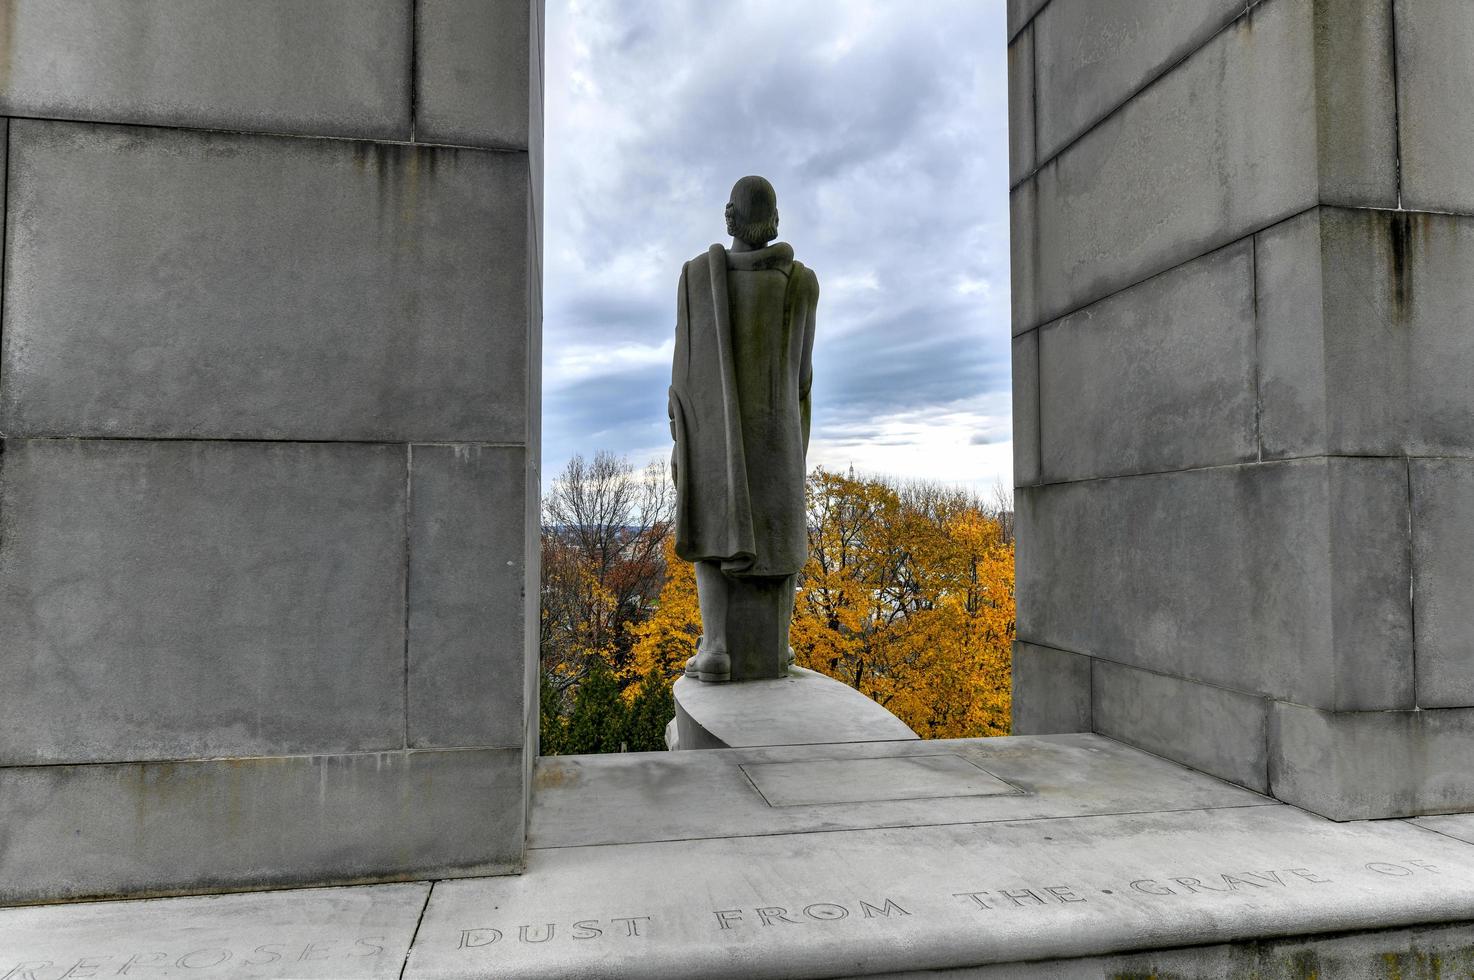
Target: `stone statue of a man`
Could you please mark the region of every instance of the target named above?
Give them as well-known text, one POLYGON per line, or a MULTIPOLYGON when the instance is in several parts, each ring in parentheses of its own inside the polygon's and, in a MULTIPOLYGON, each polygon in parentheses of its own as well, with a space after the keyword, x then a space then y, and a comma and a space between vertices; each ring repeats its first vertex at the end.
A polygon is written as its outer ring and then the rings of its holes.
POLYGON ((807 558, 804 482, 810 417, 811 361, 819 289, 815 274, 795 260, 791 245, 776 242, 778 219, 775 191, 765 178, 750 175, 736 182, 725 210, 731 248, 717 244, 684 265, 679 280, 676 335, 669 412, 674 448, 672 467, 677 489, 676 554, 695 564, 703 635, 685 673, 706 682, 783 676, 793 658, 787 641, 795 594, 795 577, 807 558))

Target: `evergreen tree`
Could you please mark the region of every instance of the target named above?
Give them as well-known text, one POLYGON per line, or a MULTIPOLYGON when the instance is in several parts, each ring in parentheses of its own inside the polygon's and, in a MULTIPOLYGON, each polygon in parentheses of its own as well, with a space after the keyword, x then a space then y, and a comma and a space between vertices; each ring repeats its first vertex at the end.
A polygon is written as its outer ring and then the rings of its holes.
POLYGON ((624 739, 629 751, 666 751, 665 732, 667 724, 675 715, 674 701, 670 683, 654 668, 645 674, 629 706, 624 739))
POLYGON ((591 661, 588 674, 579 685, 571 714, 567 721, 562 748, 564 754, 582 754, 616 752, 620 751, 626 725, 627 709, 620 695, 619 687, 612 670, 604 660, 598 658, 591 661))
POLYGON ((544 670, 539 687, 540 710, 539 729, 540 755, 559 755, 565 752, 567 720, 562 711, 560 692, 544 670))

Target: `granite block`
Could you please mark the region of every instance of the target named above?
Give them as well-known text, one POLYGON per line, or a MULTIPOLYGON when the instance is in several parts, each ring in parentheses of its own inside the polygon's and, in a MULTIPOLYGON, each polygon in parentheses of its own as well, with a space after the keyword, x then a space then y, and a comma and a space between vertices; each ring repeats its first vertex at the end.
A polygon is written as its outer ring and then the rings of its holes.
MULTIPOLYGON (((545 113, 545 42, 546 0, 532 0, 528 7, 532 25, 529 29, 529 142, 528 155, 530 176, 529 213, 529 237, 534 243, 531 250, 536 271, 530 284, 535 321, 540 334, 541 314, 540 308, 543 259, 542 253, 543 225, 545 113)), ((540 403, 535 396, 534 403, 540 403)))
MULTIPOLYGON (((1333 458, 1327 461, 1328 554, 1335 671, 1335 707, 1340 710, 1407 709, 1416 705, 1416 688, 1409 501, 1405 461, 1397 458, 1333 458)), ((1294 657, 1290 654, 1286 663, 1293 667, 1294 657)))
MULTIPOLYGON (((1261 451, 1269 459, 1325 454, 1330 445, 1326 437, 1331 423, 1328 405, 1332 394, 1328 374, 1327 344, 1336 342, 1325 330, 1325 281, 1336 273, 1326 269, 1322 255, 1322 210, 1317 207, 1267 229, 1255 236, 1255 248, 1260 420, 1259 427, 1261 451)), ((1363 402, 1381 397, 1378 390, 1362 392, 1363 402)))
POLYGON ((1027 295, 1015 301, 1015 333, 1065 313, 1305 209, 1318 199, 1314 59, 1311 55, 1314 24, 1309 0, 1277 0, 1262 4, 1217 35, 1161 81, 1149 87, 1040 169, 1033 221, 1019 220, 1013 233, 1031 240, 1015 248, 1032 250, 1036 261, 1014 284, 1027 295))
POLYGON ((1413 586, 1417 650, 1417 705, 1426 708, 1474 707, 1474 603, 1470 603, 1470 589, 1474 579, 1474 459, 1413 459, 1409 461, 1412 508, 1413 586))
POLYGON ((134 0, 122 4, 111 0, 15 0, 0 25, 7 56, 0 80, 0 114, 110 122, 344 137, 403 139, 410 133, 411 0, 134 0))
POLYGON ((1039 329, 1039 423, 1043 483, 1253 461, 1258 454, 1254 267, 1251 242, 1240 242, 1136 285, 1039 329))
POLYGON ((227 759, 184 762, 0 768, 0 815, 7 845, 0 851, 0 905, 114 896, 258 889, 298 884, 324 884, 502 874, 521 870, 524 830, 520 748, 227 759))
POLYGON ((0 686, 16 695, 0 719, 0 764, 34 764, 379 750, 403 745, 403 634, 405 450, 390 446, 110 440, 9 440, 0 461, 0 686))
POLYGON ((1013 338, 1011 364, 1012 372, 1012 418, 1013 424, 1014 482, 1016 486, 1029 485, 1040 481, 1039 379, 1039 330, 1013 338))
POLYGON ((418 445, 411 447, 408 613, 408 738, 411 747, 519 746, 524 734, 524 633, 536 630, 536 618, 527 619, 523 596, 538 589, 525 578, 526 540, 537 538, 536 527, 526 524, 525 449, 507 447, 418 445))
POLYGON ((1270 721, 1270 789, 1277 798, 1338 821, 1354 821, 1474 810, 1474 769, 1468 762, 1474 755, 1474 708, 1355 712, 1326 712, 1296 704, 1274 703, 1270 721))
POLYGON ((1457 0, 1420 0, 1397 3, 1396 17, 1398 90, 1403 205, 1409 208, 1474 214, 1474 156, 1468 149, 1474 137, 1474 105, 1465 95, 1474 85, 1474 61, 1468 54, 1474 47, 1474 6, 1457 0))
POLYGON ((1038 75, 1049 80, 1038 92, 1038 143, 1040 160, 1046 160, 1177 62, 1192 54, 1228 23, 1245 12, 1245 0, 1201 0, 1190 4, 1172 0, 1061 0, 1043 9, 1035 21, 1038 75))
POLYGON ((1359 207, 1399 207, 1397 116, 1392 27, 1394 0, 1313 0, 1313 47, 1306 52, 1315 62, 1315 105, 1317 165, 1321 203, 1359 207))
POLYGON ((1327 445, 1334 452, 1434 455, 1474 453, 1474 402, 1468 380, 1474 369, 1474 334, 1468 329, 1474 305, 1474 218, 1408 212, 1326 209, 1323 213, 1322 250, 1326 296, 1324 325, 1329 396, 1327 445))
POLYGON ((1267 744, 1268 702, 1261 698, 1097 659, 1092 674, 1093 730, 1259 792, 1267 792, 1267 744))
MULTIPOLYGON (((1016 305, 1014 329, 1017 333, 1320 203, 1396 208, 1396 155, 1388 0, 1354 0, 1332 5, 1322 0, 1277 0, 1258 4, 1040 169, 1033 221, 1020 221, 1013 232, 1033 238, 1034 266, 1014 285, 1031 293, 1016 305)), ((1053 6, 1038 20, 1037 56, 1045 57, 1043 24, 1055 15, 1053 6)), ((1075 4, 1081 17, 1095 17, 1099 5, 1075 4)), ((1052 81, 1036 93, 1042 109, 1056 84, 1052 81)), ((1181 5, 1185 20, 1197 16, 1198 5, 1181 5)), ((1042 128, 1038 155, 1045 157, 1042 128)))
POLYGON ((1008 67, 1008 124, 1009 134, 1010 184, 1015 183, 1035 168, 1035 55, 1032 28, 1026 28, 1009 44, 1007 57, 1008 67))
POLYGON ((1093 731, 1092 720, 1091 658, 1077 654, 1016 640, 1013 648, 1012 665, 1012 735, 1038 735, 1093 731))
POLYGON ((1348 710, 1413 706, 1405 465, 1398 459, 1316 459, 1216 468, 1018 489, 1018 634, 1021 639, 1253 694, 1348 710))
POLYGON ((1010 296, 1012 333, 1016 336, 1033 329, 1039 322, 1038 280, 1041 258, 1041 243, 1038 231, 1038 177, 1029 177, 1010 191, 1010 296))
POLYGON ((37 436, 523 442, 527 428, 528 239, 526 154, 17 120, 11 126, 5 317, 0 384, 0 428, 10 435, 37 436))
POLYGON ((541 79, 531 79, 532 23, 528 0, 420 0, 416 5, 415 137, 418 141, 511 149, 528 149, 531 93, 540 87, 541 79))
MULTIPOLYGON (((540 590, 523 589, 522 603, 524 630, 524 646, 521 673, 523 684, 523 745, 528 749, 524 775, 528 788, 528 799, 530 808, 530 788, 535 761, 540 753, 540 693, 541 673, 540 650, 540 590)), ((525 481, 525 525, 529 530, 524 539, 524 573, 526 583, 541 583, 541 495, 539 451, 530 451, 526 458, 525 481)))
POLYGON ((1262 434, 1265 457, 1287 457, 1323 453, 1357 455, 1474 455, 1474 404, 1467 381, 1474 369, 1474 335, 1468 328, 1474 300, 1474 217, 1364 209, 1318 208, 1258 235, 1262 434))

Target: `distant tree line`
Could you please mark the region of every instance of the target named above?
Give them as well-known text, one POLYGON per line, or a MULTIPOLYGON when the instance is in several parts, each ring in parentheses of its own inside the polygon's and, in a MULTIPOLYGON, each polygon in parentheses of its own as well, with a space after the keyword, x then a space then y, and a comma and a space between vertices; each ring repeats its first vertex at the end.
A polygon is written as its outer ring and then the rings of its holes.
MULTIPOLYGON (((890 481, 816 469, 806 482, 811 557, 800 577, 791 640, 799 664, 844 681, 884 705, 926 738, 1007 734, 1009 717, 1011 644, 1014 636, 1012 512, 1006 492, 999 490, 990 501, 935 483, 890 481)), ((602 451, 590 461, 574 456, 545 498, 542 535, 541 734, 543 754, 664 750, 664 726, 674 713, 671 689, 701 632, 693 569, 673 554, 674 491, 662 463, 638 470, 626 460, 602 451)))

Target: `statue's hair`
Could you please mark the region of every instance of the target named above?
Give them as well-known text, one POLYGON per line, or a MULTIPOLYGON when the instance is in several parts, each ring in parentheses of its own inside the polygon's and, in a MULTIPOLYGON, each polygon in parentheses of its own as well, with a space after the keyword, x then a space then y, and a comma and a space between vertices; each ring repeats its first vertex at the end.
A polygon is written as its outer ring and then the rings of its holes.
POLYGON ((725 209, 726 227, 729 235, 755 245, 764 245, 777 238, 779 217, 775 207, 771 219, 764 221, 750 221, 740 213, 735 205, 729 202, 725 209))

